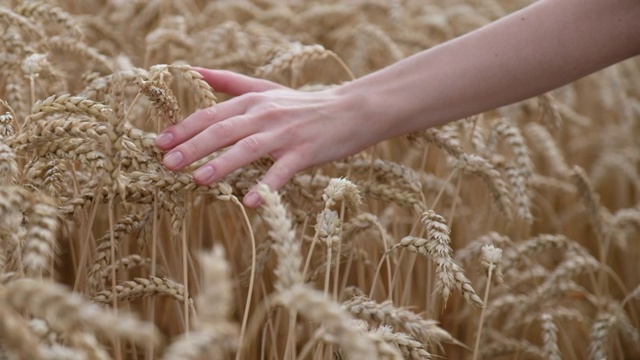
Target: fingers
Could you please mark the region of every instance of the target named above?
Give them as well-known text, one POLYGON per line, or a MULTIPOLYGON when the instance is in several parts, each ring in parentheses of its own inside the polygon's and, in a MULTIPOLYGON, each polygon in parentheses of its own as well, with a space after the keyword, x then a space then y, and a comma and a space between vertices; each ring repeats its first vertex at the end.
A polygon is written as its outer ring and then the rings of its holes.
POLYGON ((269 140, 269 136, 259 134, 247 137, 241 140, 221 155, 196 170, 193 175, 196 182, 202 185, 207 185, 222 178, 237 169, 245 166, 269 153, 272 149, 274 142, 269 140))
POLYGON ((194 67, 193 69, 203 75, 203 79, 217 92, 223 92, 232 95, 240 95, 251 92, 262 92, 264 91, 285 88, 283 86, 270 81, 255 78, 224 70, 214 70, 194 67))
MULTIPOLYGON (((168 150, 190 139, 205 129, 212 124, 229 118, 233 116, 244 114, 248 107, 253 101, 255 104, 255 98, 239 97, 224 102, 212 107, 197 111, 181 122, 166 129, 156 138, 156 145, 163 150, 168 150)), ((223 70, 214 70, 199 68, 193 68, 197 71, 202 74, 204 78, 215 90, 227 93, 233 95, 241 95, 252 92, 261 92, 269 90, 285 88, 283 86, 266 80, 258 79, 223 70)))
POLYGON ((156 139, 156 145, 163 150, 168 150, 190 139, 209 127, 213 124, 237 115, 243 114, 246 110, 246 102, 242 99, 238 98, 204 109, 198 110, 179 123, 169 127, 160 133, 156 139))
MULTIPOLYGON (((293 153, 289 153, 281 158, 273 164, 269 170, 262 179, 261 183, 266 185, 274 191, 276 191, 283 187, 294 175, 300 171, 304 170, 305 167, 298 157, 298 156, 293 153)), ((243 203, 248 207, 255 208, 261 204, 262 200, 255 190, 252 190, 243 197, 243 203)))
MULTIPOLYGON (((248 106, 256 103, 256 98, 241 96, 208 108, 197 111, 189 116, 183 121, 166 129, 157 136, 156 145, 163 150, 168 150, 192 138, 213 124, 235 116, 244 114, 248 106)), ((234 95, 240 95, 252 92, 261 92, 269 90, 285 88, 283 86, 266 80, 257 79, 232 72, 224 70, 213 70, 198 68, 193 68, 203 75, 205 80, 217 90, 234 95)))
MULTIPOLYGON (((264 132, 252 109, 268 104, 262 94, 257 93, 286 88, 281 85, 265 80, 253 78, 228 71, 193 68, 203 75, 203 79, 217 91, 239 96, 215 106, 195 112, 183 121, 166 129, 156 138, 156 144, 160 149, 169 150, 162 161, 168 169, 176 171, 222 148, 232 145, 226 152, 197 169, 193 175, 195 181, 203 186, 219 180, 233 171, 259 159, 267 154, 272 153, 281 142, 264 132), (249 93, 256 93, 242 96, 249 93)), ((293 153, 282 154, 261 181, 272 189, 278 190, 299 171, 303 170, 304 166, 299 157, 293 153)), ((256 207, 262 202, 259 196, 253 189, 244 197, 245 206, 256 207)), ((262 113, 268 112, 261 107, 262 113)))
POLYGON ((212 153, 237 142, 244 149, 248 149, 247 153, 269 150, 272 149, 264 149, 256 144, 254 138, 246 138, 255 133, 255 129, 258 124, 246 116, 242 115, 233 117, 224 121, 221 121, 209 126, 191 138, 183 142, 178 145, 164 156, 163 163, 168 169, 176 171, 212 153))
MULTIPOLYGON (((276 142, 268 136, 255 135, 243 139, 233 146, 223 154, 197 169, 193 174, 194 180, 201 185, 208 185, 223 178, 225 176, 237 169, 245 166, 259 159, 272 151, 276 142)), ((276 191, 283 187, 298 172, 304 170, 305 165, 295 153, 288 153, 274 163, 262 179, 261 183, 266 185, 271 189, 276 191)), ((255 208, 261 204, 262 200, 255 190, 252 189, 243 199, 245 206, 255 208)))

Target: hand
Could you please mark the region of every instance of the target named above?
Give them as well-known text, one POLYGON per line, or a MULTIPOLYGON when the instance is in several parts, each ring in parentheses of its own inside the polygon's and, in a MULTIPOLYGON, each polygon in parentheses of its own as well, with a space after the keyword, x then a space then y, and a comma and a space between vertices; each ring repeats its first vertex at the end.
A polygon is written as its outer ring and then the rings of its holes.
MULTIPOLYGON (((170 151, 164 156, 163 163, 168 169, 176 171, 218 150, 230 146, 224 153, 196 170, 193 175, 196 182, 203 185, 211 184, 237 169, 269 154, 277 160, 260 181, 277 191, 297 173, 307 168, 343 158, 356 153, 377 142, 377 138, 369 135, 369 127, 364 127, 360 96, 347 97, 333 90, 314 92, 297 91, 266 80, 253 78, 227 71, 202 69, 196 69, 214 89, 237 97, 208 108, 197 111, 181 122, 166 129, 157 137, 156 144, 160 149, 170 151)), ((251 191, 242 199, 247 207, 257 207, 261 199, 255 191, 251 191)))

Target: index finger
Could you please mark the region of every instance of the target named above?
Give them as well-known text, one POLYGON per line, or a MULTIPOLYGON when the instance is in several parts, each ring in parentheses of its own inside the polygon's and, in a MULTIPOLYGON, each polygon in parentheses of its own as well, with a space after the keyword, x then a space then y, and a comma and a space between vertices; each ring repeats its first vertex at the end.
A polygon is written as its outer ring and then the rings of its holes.
POLYGON ((284 86, 267 80, 255 78, 230 71, 224 70, 216 70, 194 67, 193 69, 202 75, 204 80, 216 91, 225 93, 236 96, 252 92, 263 92, 265 91, 284 88, 284 86))
POLYGON ((203 131, 215 123, 243 114, 246 110, 247 103, 241 98, 235 98, 204 109, 197 110, 182 121, 168 127, 159 134, 156 140, 156 145, 163 150, 168 150, 190 139, 203 131))

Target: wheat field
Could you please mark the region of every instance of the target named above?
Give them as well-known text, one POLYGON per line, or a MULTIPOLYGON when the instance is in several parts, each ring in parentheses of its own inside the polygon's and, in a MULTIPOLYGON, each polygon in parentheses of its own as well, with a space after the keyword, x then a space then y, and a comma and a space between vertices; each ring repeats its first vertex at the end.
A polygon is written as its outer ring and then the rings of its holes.
POLYGON ((190 176, 197 163, 182 172, 170 172, 161 164, 163 154, 155 145, 156 133, 195 111, 229 99, 211 88, 191 66, 224 69, 266 79, 309 92, 346 82, 480 27, 529 4, 530 0, 286 0, 88 0, 20 1, 0 0, 0 182, 0 359, 536 359, 635 359, 640 357, 640 171, 640 59, 628 60, 541 96, 446 125, 386 141, 353 157, 301 172, 278 193, 259 187, 264 203, 257 211, 245 208, 238 199, 255 186, 274 160, 268 156, 236 171, 212 186, 197 186, 190 176))

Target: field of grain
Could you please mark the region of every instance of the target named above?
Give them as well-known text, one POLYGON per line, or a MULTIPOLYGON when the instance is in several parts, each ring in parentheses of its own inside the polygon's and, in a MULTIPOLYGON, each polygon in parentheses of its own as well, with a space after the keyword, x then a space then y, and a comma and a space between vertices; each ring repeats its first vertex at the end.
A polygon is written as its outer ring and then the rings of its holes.
POLYGON ((274 160, 267 156, 209 186, 196 186, 189 170, 177 173, 166 170, 154 142, 158 132, 193 112, 229 98, 210 88, 190 66, 227 69, 311 91, 349 81, 477 28, 531 3, 527 0, 218 0, 78 0, 32 1, 0 0, 0 241, 0 359, 496 359, 637 359, 640 355, 640 143, 640 59, 628 60, 537 98, 382 143, 355 156, 300 173, 278 193, 260 187, 265 204, 255 211, 243 207, 239 199, 259 181, 274 160))

